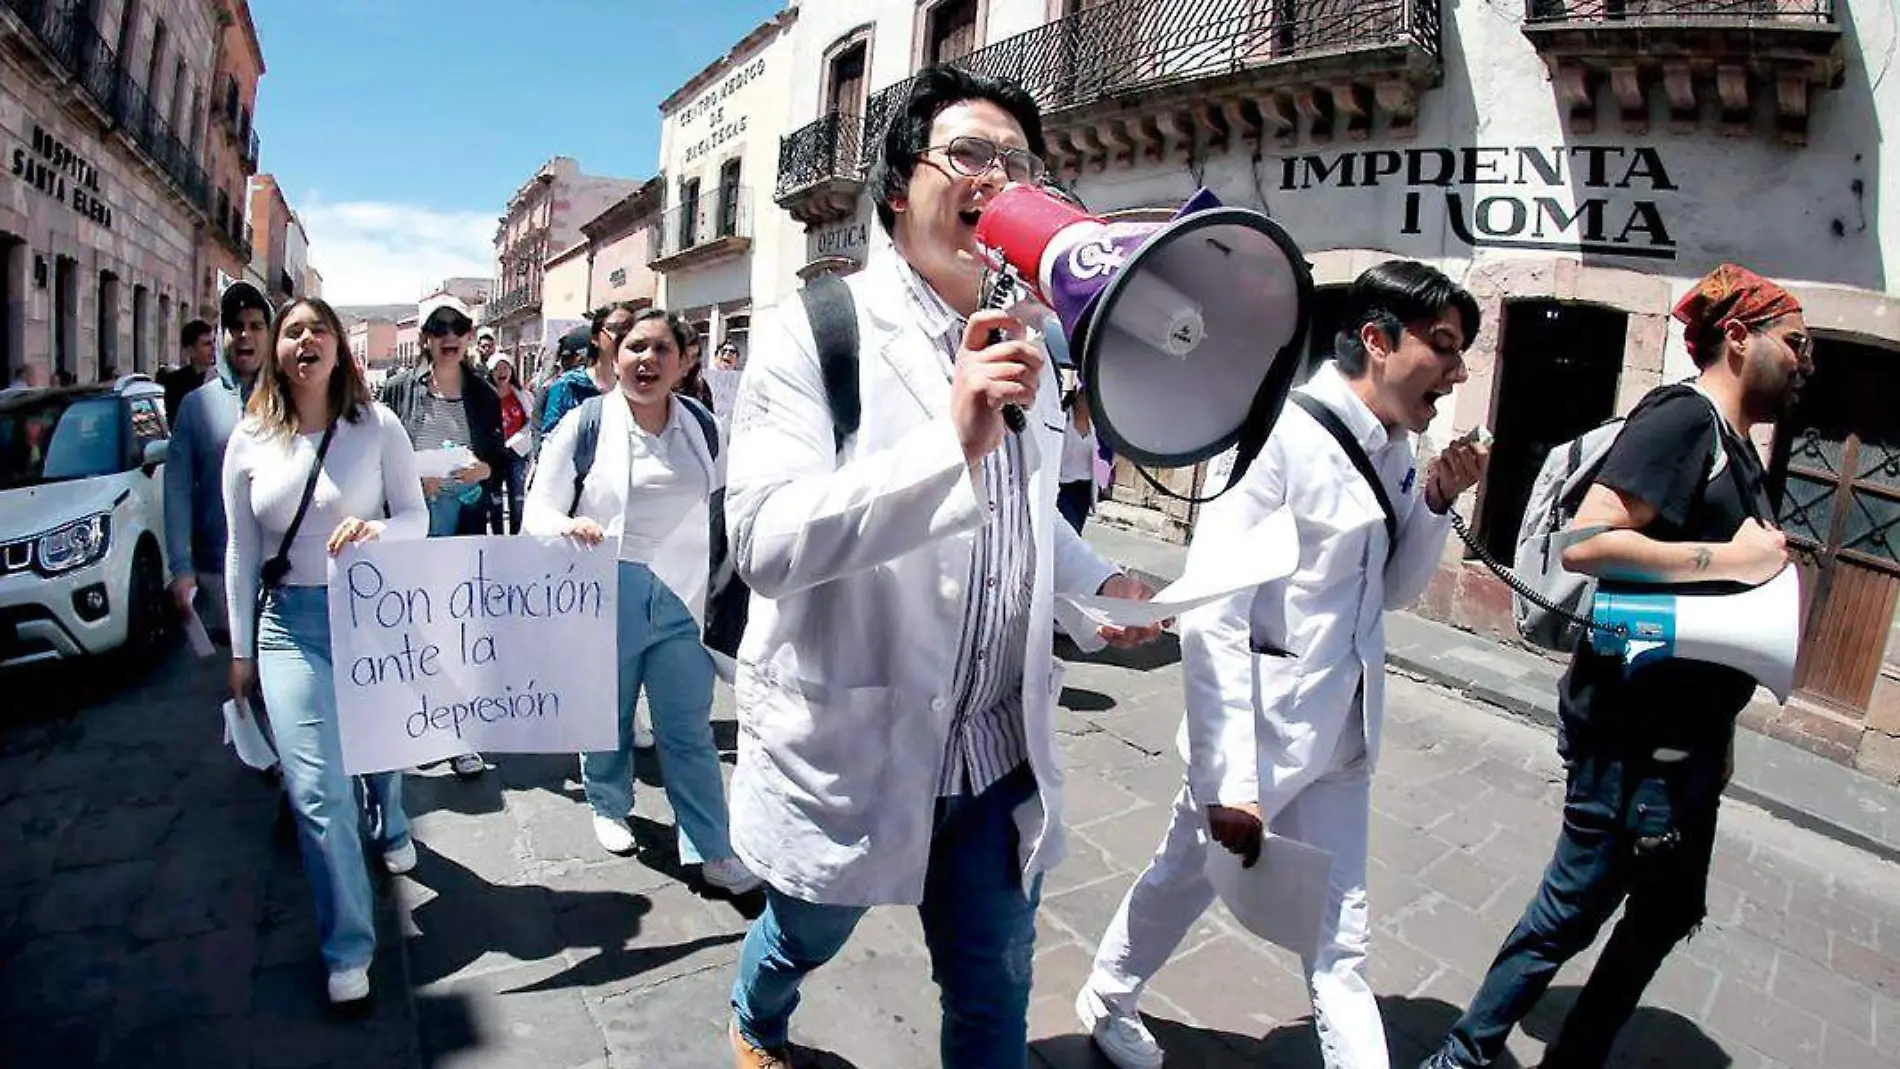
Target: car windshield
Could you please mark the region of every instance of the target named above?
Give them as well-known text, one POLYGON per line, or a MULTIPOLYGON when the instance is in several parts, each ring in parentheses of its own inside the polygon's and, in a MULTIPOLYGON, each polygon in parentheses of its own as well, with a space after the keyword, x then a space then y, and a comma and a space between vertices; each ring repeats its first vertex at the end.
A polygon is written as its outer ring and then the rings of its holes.
POLYGON ((115 473, 122 466, 122 425, 119 399, 114 396, 76 396, 64 393, 51 393, 24 398, 9 398, 0 407, 0 490, 115 473))

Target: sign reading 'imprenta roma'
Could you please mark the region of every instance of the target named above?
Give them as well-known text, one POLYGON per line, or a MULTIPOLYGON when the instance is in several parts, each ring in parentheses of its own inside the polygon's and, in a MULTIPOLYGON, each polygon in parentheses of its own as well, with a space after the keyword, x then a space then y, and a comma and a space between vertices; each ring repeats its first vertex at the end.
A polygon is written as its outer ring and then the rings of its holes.
POLYGON ((1651 147, 1585 146, 1468 146, 1356 151, 1284 157, 1280 189, 1403 189, 1395 221, 1401 234, 1423 234, 1423 224, 1441 211, 1454 236, 1470 246, 1537 249, 1656 259, 1675 259, 1677 247, 1655 194, 1677 191, 1658 150, 1651 147))

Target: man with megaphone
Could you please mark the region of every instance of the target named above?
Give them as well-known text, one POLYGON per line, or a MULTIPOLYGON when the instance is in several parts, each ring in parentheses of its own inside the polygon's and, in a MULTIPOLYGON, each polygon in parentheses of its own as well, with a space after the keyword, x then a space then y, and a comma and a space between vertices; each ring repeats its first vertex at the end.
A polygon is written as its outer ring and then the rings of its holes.
MULTIPOLYGON (((924 69, 884 138, 871 184, 880 221, 895 245, 846 282, 811 286, 756 339, 732 417, 727 512, 739 573, 755 594, 738 660, 739 760, 732 784, 732 842, 742 858, 768 885, 767 906, 748 932, 732 993, 731 1049, 739 1069, 786 1065, 789 1022, 804 977, 833 958, 871 905, 917 904, 943 1006, 941 1064, 952 1069, 1019 1069, 1027 1064, 1026 1019, 1040 877, 1062 854, 1060 778, 1051 717, 1061 678, 1051 650, 1055 592, 1148 598, 1147 588, 1099 559, 1055 510, 1063 425, 1052 371, 1023 325, 1004 311, 978 311, 983 269, 974 233, 985 206, 1010 183, 1035 183, 1043 168, 1041 122, 1034 100, 1018 86, 949 68, 924 69), (1006 429, 1005 405, 1019 406, 1020 432, 1006 429)), ((1100 638, 1125 645, 1153 640, 1159 628, 1106 628, 1100 638)))
MULTIPOLYGON (((1245 540, 1269 515, 1290 510, 1299 535, 1298 563, 1289 575, 1183 614, 1181 625, 1186 714, 1180 737, 1187 778, 1161 846, 1110 922, 1075 1008, 1097 1045, 1119 1069, 1160 1069, 1163 1054, 1139 1018, 1137 999, 1217 894, 1206 869, 1216 845, 1256 866, 1267 829, 1332 856, 1323 905, 1311 911, 1313 929, 1288 938, 1304 958, 1325 1064, 1331 1069, 1389 1069, 1384 1029, 1365 969, 1370 931, 1366 886, 1370 786, 1380 742, 1385 674, 1383 614, 1422 595, 1443 553, 1452 501, 1481 478, 1489 456, 1483 442, 1459 437, 1419 472, 1411 438, 1428 427, 1440 402, 1466 377, 1464 354, 1481 325, 1474 297, 1431 266, 1392 260, 1369 269, 1354 283, 1333 358, 1293 395, 1257 458, 1228 493, 1204 507, 1188 560, 1265 551, 1245 540)), ((1253 878, 1271 880, 1284 875, 1268 869, 1253 878)))
MULTIPOLYGON (((1702 923, 1720 794, 1728 779, 1736 717, 1755 692, 1756 680, 1737 668, 1702 660, 1666 659, 1627 673, 1622 655, 1582 642, 1559 688, 1560 748, 1569 766, 1563 828, 1540 888, 1499 952, 1466 1013, 1422 1069, 1491 1065, 1563 964, 1588 946, 1619 905, 1625 910, 1542 1065, 1552 1069, 1601 1066, 1647 985, 1674 946, 1702 923)), ((1763 584, 1788 566, 1786 539, 1775 527, 1750 429, 1785 412, 1812 367, 1812 342, 1799 304, 1785 289, 1740 266, 1724 263, 1690 290, 1673 311, 1699 374, 1692 386, 1665 386, 1642 401, 1617 434, 1569 530, 1604 529, 1564 549, 1564 567, 1602 579, 1689 592, 1763 584)))

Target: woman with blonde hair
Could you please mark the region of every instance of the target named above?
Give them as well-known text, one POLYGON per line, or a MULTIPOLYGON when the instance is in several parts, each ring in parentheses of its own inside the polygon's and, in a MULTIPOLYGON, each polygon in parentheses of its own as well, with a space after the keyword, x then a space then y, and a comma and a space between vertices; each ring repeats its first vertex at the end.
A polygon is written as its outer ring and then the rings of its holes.
MULTIPOLYGON (((372 891, 362 855, 357 800, 342 763, 331 663, 327 581, 328 561, 349 545, 381 538, 422 538, 429 522, 409 437, 393 413, 373 403, 360 369, 344 347, 344 329, 334 309, 321 300, 305 298, 290 302, 276 317, 247 413, 230 440, 223 469, 223 496, 228 523, 227 604, 233 632, 232 693, 242 702, 260 687, 296 823, 304 868, 313 893, 330 1000, 341 1004, 367 998, 375 941, 372 891)), ((364 776, 384 865, 392 874, 410 871, 417 858, 402 805, 399 773, 364 776)))

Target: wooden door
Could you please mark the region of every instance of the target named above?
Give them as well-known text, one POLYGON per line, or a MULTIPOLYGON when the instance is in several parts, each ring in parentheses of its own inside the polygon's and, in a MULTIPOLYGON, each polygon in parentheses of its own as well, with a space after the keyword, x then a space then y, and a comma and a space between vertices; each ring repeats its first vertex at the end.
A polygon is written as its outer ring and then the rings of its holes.
POLYGON ((1900 352, 1850 342, 1821 339, 1816 344, 1816 370, 1793 413, 1779 427, 1774 471, 1782 490, 1776 514, 1795 549, 1803 586, 1803 638, 1796 671, 1796 688, 1807 697, 1851 713, 1864 713, 1881 665, 1900 590, 1900 401, 1900 352))

